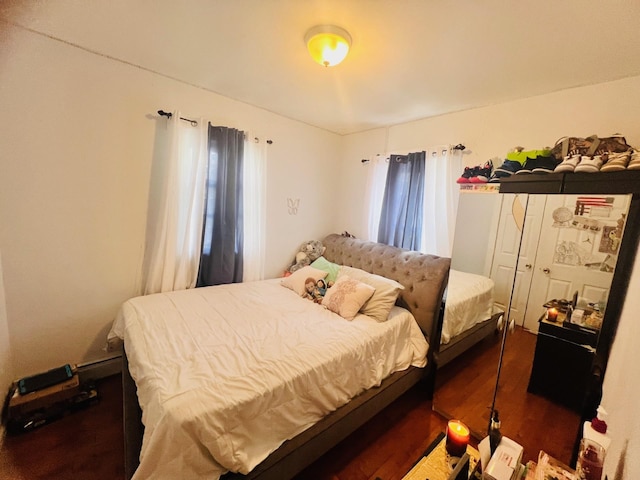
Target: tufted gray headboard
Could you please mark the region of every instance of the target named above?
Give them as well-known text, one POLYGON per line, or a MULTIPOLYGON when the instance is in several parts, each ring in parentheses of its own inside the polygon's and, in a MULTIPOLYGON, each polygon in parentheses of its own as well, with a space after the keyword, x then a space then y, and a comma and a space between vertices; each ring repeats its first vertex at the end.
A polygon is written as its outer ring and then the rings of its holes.
POLYGON ((401 293, 397 303, 406 308, 413 314, 430 344, 435 335, 439 335, 438 322, 443 294, 448 281, 450 258, 434 256, 383 244, 355 239, 336 234, 331 234, 321 241, 326 248, 324 257, 333 263, 350 266, 392 279, 402 284, 405 288, 401 293))

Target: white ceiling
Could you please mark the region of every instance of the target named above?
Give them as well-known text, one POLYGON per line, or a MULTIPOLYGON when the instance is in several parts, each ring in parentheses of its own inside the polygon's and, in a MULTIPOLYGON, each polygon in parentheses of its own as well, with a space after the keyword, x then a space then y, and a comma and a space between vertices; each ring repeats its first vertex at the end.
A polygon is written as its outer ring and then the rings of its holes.
POLYGON ((480 0, 47 0, 1 1, 0 15, 9 22, 90 50, 336 133, 344 134, 614 79, 640 75, 640 0, 480 0), (354 41, 348 58, 338 67, 325 68, 313 62, 306 51, 303 38, 308 28, 320 24, 335 24, 349 31, 354 41))

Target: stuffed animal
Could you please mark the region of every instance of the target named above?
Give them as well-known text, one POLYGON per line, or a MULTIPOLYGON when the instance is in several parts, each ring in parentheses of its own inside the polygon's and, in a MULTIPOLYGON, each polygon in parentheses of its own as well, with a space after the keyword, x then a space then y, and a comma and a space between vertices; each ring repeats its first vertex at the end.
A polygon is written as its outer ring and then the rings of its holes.
POLYGON ((295 256, 295 260, 289 270, 292 273, 305 266, 309 265, 323 254, 326 249, 319 240, 311 240, 309 241, 305 241, 299 248, 295 256))
POLYGON ((324 294, 320 286, 325 283, 322 279, 317 282, 316 283, 312 277, 306 279, 305 284, 305 292, 302 297, 308 299, 316 303, 321 304, 324 294))
POLYGON ((327 284, 324 279, 320 279, 316 282, 316 286, 318 289, 319 293, 321 297, 324 297, 326 293, 327 287, 328 289, 327 284))

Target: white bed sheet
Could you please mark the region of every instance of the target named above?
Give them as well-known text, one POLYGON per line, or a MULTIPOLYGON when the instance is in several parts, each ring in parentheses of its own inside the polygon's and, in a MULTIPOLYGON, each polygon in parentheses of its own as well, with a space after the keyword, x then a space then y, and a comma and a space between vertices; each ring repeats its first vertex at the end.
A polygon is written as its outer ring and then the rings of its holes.
POLYGON ((108 337, 124 339, 131 374, 136 382, 145 428, 140 464, 133 479, 188 478, 215 478, 229 470, 247 473, 285 441, 303 431, 362 391, 376 385, 393 372, 406 369, 411 365, 426 366, 427 343, 412 315, 404 309, 394 306, 388 321, 380 323, 363 315, 348 321, 284 287, 276 280, 195 289, 134 298, 124 303, 108 337))
POLYGON ((447 344, 454 337, 481 322, 490 318, 493 312, 494 298, 494 281, 487 277, 475 274, 450 269, 445 306, 445 313, 442 331, 441 344, 447 344))

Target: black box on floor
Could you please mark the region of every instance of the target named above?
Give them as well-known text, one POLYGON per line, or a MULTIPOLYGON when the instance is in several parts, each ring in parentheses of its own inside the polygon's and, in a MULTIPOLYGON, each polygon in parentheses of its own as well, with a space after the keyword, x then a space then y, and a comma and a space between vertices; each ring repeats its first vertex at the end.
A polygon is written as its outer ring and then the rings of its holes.
POLYGON ((54 392, 45 392, 37 398, 32 398, 27 401, 23 398, 23 403, 14 403, 12 408, 10 400, 10 408, 7 420, 7 431, 12 434, 27 432, 60 418, 75 411, 98 402, 98 392, 94 385, 80 386, 76 379, 70 379, 71 384, 65 388, 59 384, 54 392))

